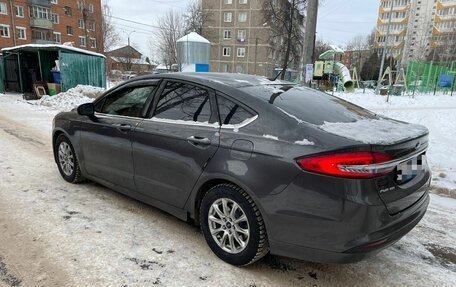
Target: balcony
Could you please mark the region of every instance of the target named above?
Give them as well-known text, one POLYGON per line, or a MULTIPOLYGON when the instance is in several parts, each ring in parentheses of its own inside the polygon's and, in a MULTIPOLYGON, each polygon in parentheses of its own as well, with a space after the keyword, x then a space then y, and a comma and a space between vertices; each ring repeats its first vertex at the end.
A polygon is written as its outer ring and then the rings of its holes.
POLYGON ((53 24, 51 20, 39 18, 31 18, 30 21, 30 26, 36 28, 40 28, 50 30, 54 29, 53 28, 53 24))
POLYGON ((29 5, 34 6, 48 7, 48 8, 52 6, 51 1, 49 0, 28 0, 29 5))
POLYGON ((49 40, 37 39, 32 39, 32 44, 55 44, 55 42, 49 40))

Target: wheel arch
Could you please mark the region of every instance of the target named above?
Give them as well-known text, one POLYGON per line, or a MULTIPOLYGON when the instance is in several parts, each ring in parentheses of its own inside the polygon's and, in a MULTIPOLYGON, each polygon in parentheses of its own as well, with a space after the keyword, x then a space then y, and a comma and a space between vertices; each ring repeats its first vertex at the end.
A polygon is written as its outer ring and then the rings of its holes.
POLYGON ((209 177, 205 177, 204 179, 200 179, 194 190, 187 203, 187 209, 189 213, 189 217, 193 219, 196 226, 200 226, 199 218, 200 210, 200 206, 202 199, 209 190, 215 186, 222 184, 231 184, 236 186, 240 188, 246 192, 250 197, 258 208, 262 216, 265 223, 267 230, 268 222, 267 217, 259 201, 260 201, 258 197, 254 194, 250 188, 235 179, 228 176, 222 175, 216 175, 209 177))

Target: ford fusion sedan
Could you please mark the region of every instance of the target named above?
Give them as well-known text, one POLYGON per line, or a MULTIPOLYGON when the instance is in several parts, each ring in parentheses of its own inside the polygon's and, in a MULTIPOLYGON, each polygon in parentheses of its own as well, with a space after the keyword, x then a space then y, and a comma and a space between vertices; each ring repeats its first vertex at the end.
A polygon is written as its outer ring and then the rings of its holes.
POLYGON ((425 160, 428 143, 428 130, 424 127, 382 117, 338 98, 287 82, 270 80, 260 77, 235 74, 200 73, 177 73, 137 77, 108 91, 93 102, 82 105, 73 111, 59 114, 54 118, 53 143, 56 164, 63 178, 72 183, 91 180, 200 226, 207 244, 218 257, 232 265, 246 265, 254 262, 268 253, 319 262, 354 262, 376 253, 394 243, 411 230, 425 214, 429 202, 428 189, 432 176, 425 160))

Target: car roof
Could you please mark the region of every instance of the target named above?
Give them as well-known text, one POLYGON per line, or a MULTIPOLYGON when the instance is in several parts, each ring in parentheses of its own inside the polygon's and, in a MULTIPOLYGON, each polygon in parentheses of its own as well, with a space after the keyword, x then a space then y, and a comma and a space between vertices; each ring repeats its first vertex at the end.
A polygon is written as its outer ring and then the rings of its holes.
POLYGON ((174 79, 185 80, 205 85, 211 87, 219 89, 225 86, 233 88, 240 88, 252 86, 271 85, 293 85, 295 84, 290 82, 279 80, 272 81, 267 78, 259 76, 242 74, 224 73, 190 73, 184 72, 182 73, 171 73, 155 75, 147 75, 135 78, 131 81, 154 79, 174 79))

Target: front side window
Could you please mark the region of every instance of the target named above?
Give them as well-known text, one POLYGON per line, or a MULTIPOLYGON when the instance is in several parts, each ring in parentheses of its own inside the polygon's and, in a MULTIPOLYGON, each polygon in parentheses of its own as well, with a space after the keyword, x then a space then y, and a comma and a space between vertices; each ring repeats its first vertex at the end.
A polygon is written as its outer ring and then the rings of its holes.
POLYGON ((96 110, 102 110, 99 112, 106 114, 123 116, 134 117, 142 117, 142 112, 144 108, 146 102, 148 98, 152 93, 155 90, 156 86, 148 86, 146 87, 142 87, 130 88, 110 96, 105 99, 101 109, 97 104, 96 110))
POLYGON ((211 118, 211 110, 209 92, 202 88, 184 83, 174 82, 168 82, 160 97, 154 114, 154 118, 169 120, 193 122, 205 123, 209 123, 211 118))
POLYGON ((217 96, 217 101, 219 109, 220 119, 222 125, 236 125, 241 124, 247 122, 247 120, 252 119, 255 115, 251 113, 236 103, 221 96, 217 96))

